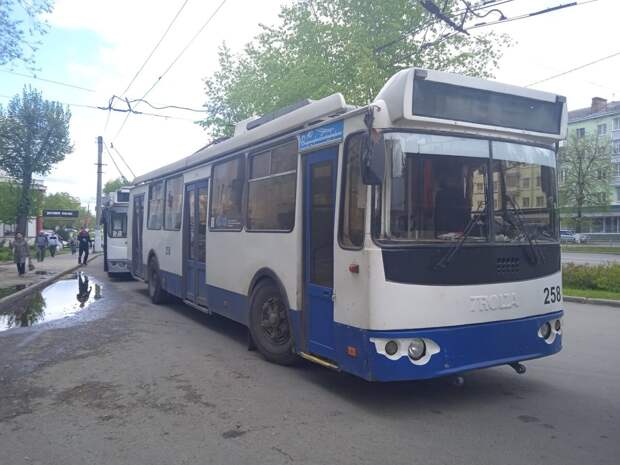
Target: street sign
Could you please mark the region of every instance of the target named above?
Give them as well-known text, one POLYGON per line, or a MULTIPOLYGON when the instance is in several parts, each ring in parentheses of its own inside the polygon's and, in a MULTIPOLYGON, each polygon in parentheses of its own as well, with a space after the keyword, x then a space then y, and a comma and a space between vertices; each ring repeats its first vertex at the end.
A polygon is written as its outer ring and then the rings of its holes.
POLYGON ((80 215, 78 210, 43 210, 43 216, 50 218, 76 218, 80 215))

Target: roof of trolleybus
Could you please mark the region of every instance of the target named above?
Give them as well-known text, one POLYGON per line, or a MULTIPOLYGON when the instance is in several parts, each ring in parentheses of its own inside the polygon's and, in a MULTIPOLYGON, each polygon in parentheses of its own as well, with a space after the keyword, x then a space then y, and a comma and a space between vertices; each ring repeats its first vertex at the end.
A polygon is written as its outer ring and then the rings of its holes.
MULTIPOLYGON (((371 105, 375 112, 373 127, 378 129, 399 128, 412 128, 465 134, 496 139, 500 138, 517 142, 549 146, 565 138, 567 119, 566 101, 564 97, 550 93, 447 72, 410 68, 399 72, 388 80, 371 105)), ((296 134, 331 121, 348 118, 365 111, 369 107, 354 107, 346 103, 342 94, 336 93, 319 100, 291 106, 292 110, 275 112, 271 117, 253 118, 237 123, 234 136, 217 144, 209 144, 187 157, 135 178, 133 186, 158 178, 171 175, 266 142, 279 136, 296 134)))

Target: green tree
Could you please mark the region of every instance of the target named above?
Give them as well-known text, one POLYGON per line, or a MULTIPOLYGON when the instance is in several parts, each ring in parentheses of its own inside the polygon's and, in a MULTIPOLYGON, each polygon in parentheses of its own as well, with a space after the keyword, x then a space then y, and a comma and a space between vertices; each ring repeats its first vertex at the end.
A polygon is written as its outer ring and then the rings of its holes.
POLYGON ((130 185, 130 182, 126 179, 122 177, 117 178, 113 179, 106 182, 103 188, 103 193, 108 194, 116 191, 121 187, 130 185))
MULTIPOLYGON (((263 114, 305 98, 320 98, 336 92, 341 92, 349 104, 360 105, 368 103, 390 77, 398 71, 413 66, 463 73, 474 76, 490 77, 508 40, 507 36, 490 33, 471 36, 455 33, 444 23, 431 16, 419 3, 408 0, 301 0, 281 8, 279 25, 275 27, 261 26, 262 30, 239 56, 235 56, 224 43, 219 50, 219 69, 205 80, 207 101, 205 105, 207 118, 199 123, 215 138, 232 135, 234 123, 256 114, 263 114)), ((456 0, 447 0, 441 4, 447 12, 463 5, 456 0)), ((477 6, 481 2, 469 2, 477 6)))
MULTIPOLYGON (((50 194, 46 195, 43 201, 43 208, 49 210, 80 210, 80 199, 71 195, 66 192, 59 192, 61 193, 50 194)), ((77 227, 79 224, 78 218, 44 218, 43 228, 48 229, 55 229, 58 227, 77 227)))
POLYGON ((33 56, 40 44, 39 37, 46 33, 48 28, 46 23, 40 19, 43 14, 52 12, 52 1, 48 0, 0 0, 0 65, 20 61, 30 65, 34 64, 33 56))
POLYGON ((17 210, 17 231, 25 233, 28 214, 32 206, 31 190, 33 174, 46 174, 72 150, 69 135, 70 110, 63 108, 60 103, 44 100, 41 93, 29 86, 24 88, 21 96, 17 95, 10 100, 6 111, 0 106, 0 168, 19 181, 21 190, 17 210))
POLYGON ((608 207, 611 190, 608 177, 612 170, 611 159, 611 147, 609 138, 593 136, 578 137, 574 131, 570 136, 565 146, 561 148, 559 153, 560 187, 560 205, 570 212, 571 219, 574 223, 576 232, 581 232, 584 222, 583 212, 586 207, 608 207))
MULTIPOLYGON (((21 194, 21 188, 19 184, 9 180, 0 182, 0 223, 15 224, 17 216, 17 208, 21 194)), ((35 190, 32 196, 32 203, 28 217, 29 216, 33 217, 39 215, 42 207, 43 192, 39 190, 35 190)))

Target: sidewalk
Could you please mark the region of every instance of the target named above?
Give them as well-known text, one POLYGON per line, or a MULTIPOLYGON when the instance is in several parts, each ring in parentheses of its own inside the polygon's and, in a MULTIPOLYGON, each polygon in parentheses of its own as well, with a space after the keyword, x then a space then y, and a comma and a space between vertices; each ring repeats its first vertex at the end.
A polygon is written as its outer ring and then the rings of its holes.
MULTIPOLYGON (((38 262, 34 259, 35 270, 29 271, 22 277, 18 276, 17 270, 15 264, 5 262, 0 265, 0 291, 5 288, 9 288, 15 286, 24 286, 28 288, 46 281, 54 280, 54 278, 67 272, 78 266, 77 258, 78 254, 72 255, 69 251, 51 258, 48 253, 43 262, 38 262)), ((91 266, 90 263, 98 254, 91 253, 89 257, 89 263, 86 267, 91 266)))

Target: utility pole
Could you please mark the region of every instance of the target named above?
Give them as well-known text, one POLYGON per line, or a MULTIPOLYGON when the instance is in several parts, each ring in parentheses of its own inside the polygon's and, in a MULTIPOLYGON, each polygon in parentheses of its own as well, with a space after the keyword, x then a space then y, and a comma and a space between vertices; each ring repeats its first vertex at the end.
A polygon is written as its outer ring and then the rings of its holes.
POLYGON ((102 249, 102 242, 100 225, 102 204, 102 164, 103 144, 103 140, 102 136, 98 136, 97 141, 97 152, 98 156, 97 169, 97 182, 96 205, 95 237, 95 252, 100 252, 102 249))

